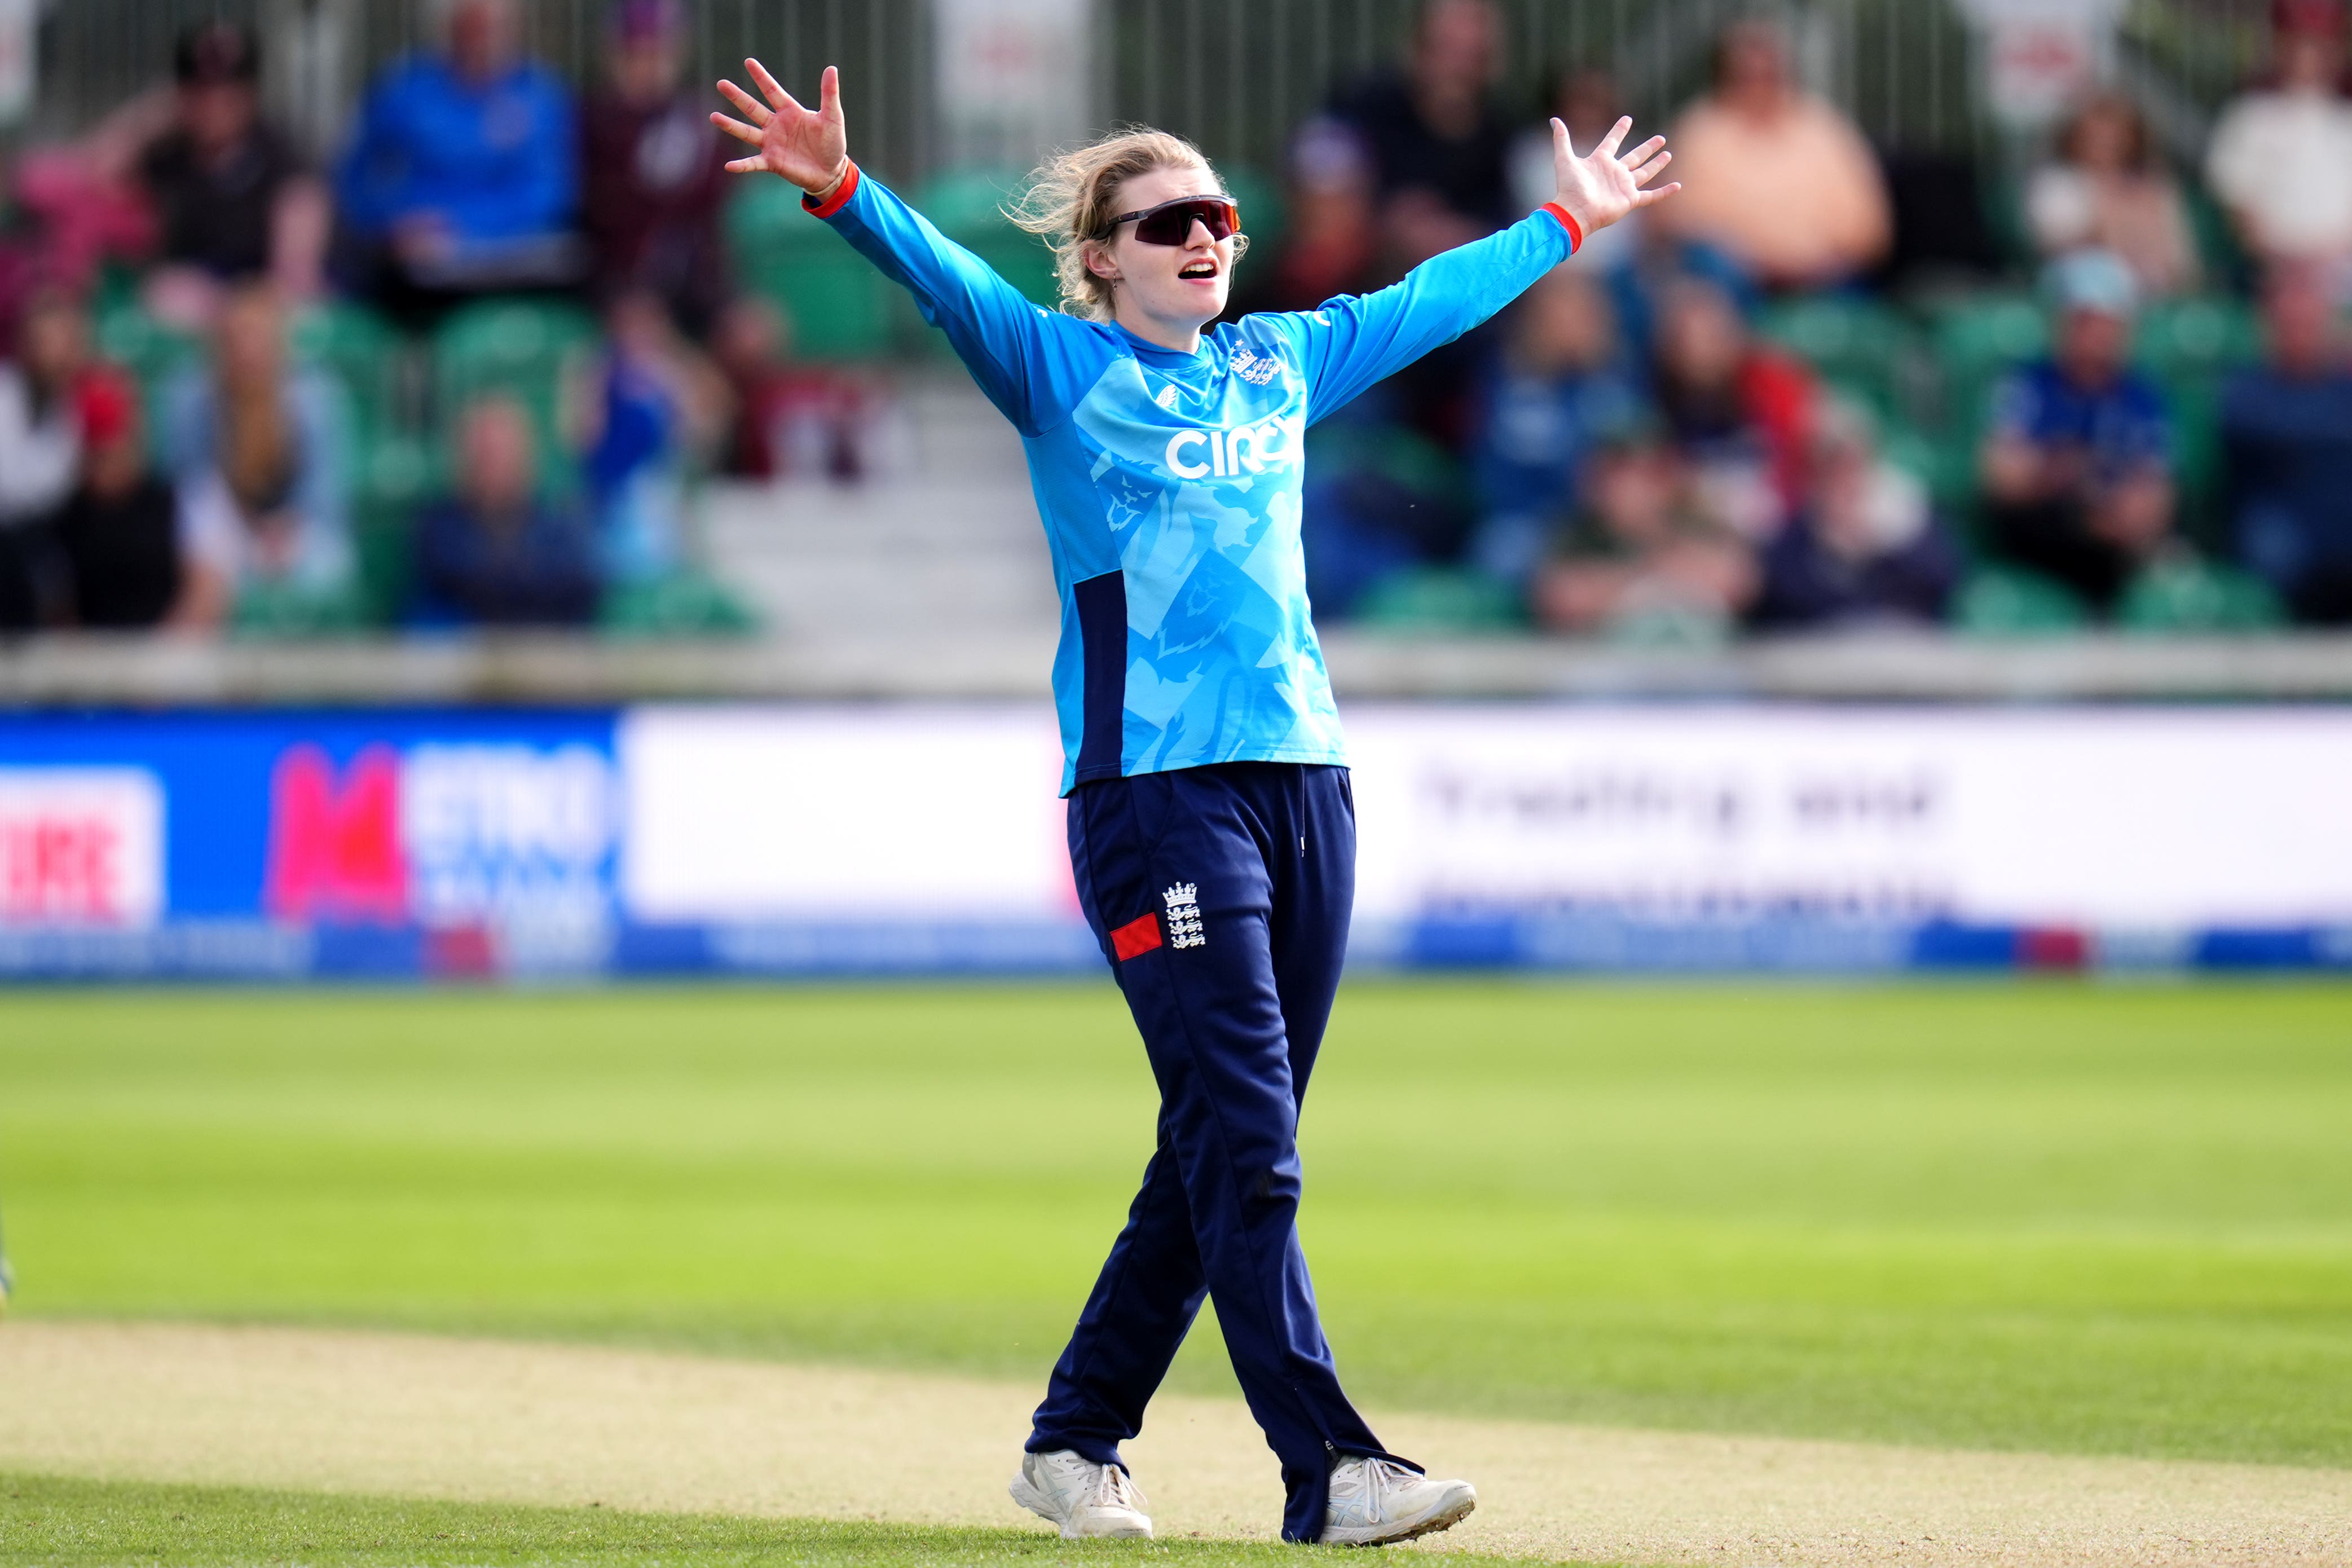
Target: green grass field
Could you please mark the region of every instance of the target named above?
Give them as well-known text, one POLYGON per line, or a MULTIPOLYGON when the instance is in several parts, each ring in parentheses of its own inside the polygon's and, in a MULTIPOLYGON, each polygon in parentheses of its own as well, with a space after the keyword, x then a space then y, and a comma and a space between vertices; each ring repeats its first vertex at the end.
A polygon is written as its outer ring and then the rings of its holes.
MULTIPOLYGON (((814 1568, 929 1568, 936 1564, 1019 1564, 1025 1568, 1087 1568, 1094 1564, 1166 1564, 1170 1568, 1265 1568, 1298 1563, 1298 1547, 1181 1541, 1068 1543, 1039 1531, 632 1514, 590 1508, 531 1508, 251 1490, 0 1477, 0 1563, 53 1565, 164 1562, 176 1565, 299 1563, 304 1568, 452 1568, 480 1564, 562 1568, 629 1560, 675 1568, 734 1568, 747 1564, 793 1564, 814 1568)), ((1449 1553, 1448 1564, 1476 1568, 1507 1560, 1449 1553)))
MULTIPOLYGON (((1922 1443, 2352 1466, 2352 990, 2278 986, 1614 987, 1486 984, 1356 985, 1344 996, 1307 1110, 1306 1239, 1344 1373, 1367 1403, 1440 1411, 1922 1443)), ((429 994, 26 994, 0 996, 0 1203, 26 1316, 170 1317, 354 1324, 595 1340, 1043 1377, 1117 1224, 1151 1143, 1150 1081, 1116 996, 1094 986, 429 994)), ((1214 1334, 1195 1334, 1177 1384, 1230 1388, 1214 1334)))

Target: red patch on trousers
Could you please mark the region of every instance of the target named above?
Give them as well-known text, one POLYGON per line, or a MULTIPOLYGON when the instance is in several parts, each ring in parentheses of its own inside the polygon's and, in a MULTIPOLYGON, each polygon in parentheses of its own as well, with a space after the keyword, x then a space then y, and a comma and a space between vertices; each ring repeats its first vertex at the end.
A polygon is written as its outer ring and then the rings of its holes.
POLYGON ((1162 937, 1157 915, 1148 913, 1109 933, 1116 961, 1125 962, 1162 946, 1162 937))

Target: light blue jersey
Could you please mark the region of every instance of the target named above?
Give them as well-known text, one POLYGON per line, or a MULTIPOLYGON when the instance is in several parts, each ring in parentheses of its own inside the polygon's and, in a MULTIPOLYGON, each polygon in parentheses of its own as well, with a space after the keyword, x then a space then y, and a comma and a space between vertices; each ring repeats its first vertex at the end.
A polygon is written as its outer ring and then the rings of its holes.
POLYGON ((1196 353, 1174 353, 1118 327, 1039 308, 877 183, 853 171, 843 190, 814 211, 914 296, 925 319, 943 330, 982 389, 1024 436, 1036 503, 1048 537, 1063 616, 1053 680, 1066 754, 1064 792, 1095 780, 1238 761, 1345 764, 1344 741, 1307 601, 1300 529, 1304 431, 1383 378, 1483 322, 1571 253, 1569 227, 1549 206, 1503 232, 1431 259, 1391 288, 1299 313, 1255 315, 1205 335, 1196 353))

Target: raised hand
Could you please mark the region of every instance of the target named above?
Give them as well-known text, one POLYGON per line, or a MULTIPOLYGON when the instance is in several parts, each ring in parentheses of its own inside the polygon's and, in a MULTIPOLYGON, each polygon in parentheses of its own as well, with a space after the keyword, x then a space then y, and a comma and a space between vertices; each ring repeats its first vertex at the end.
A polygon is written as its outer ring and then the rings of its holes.
POLYGON ((1634 122, 1630 117, 1621 118, 1588 157, 1579 158, 1573 151, 1566 126, 1556 117, 1552 121, 1558 203, 1573 216, 1588 236, 1622 219, 1631 212, 1663 200, 1680 190, 1678 183, 1646 189, 1673 159, 1662 137, 1654 137, 1621 158, 1618 151, 1634 122))
POLYGON ((813 112, 793 98, 755 58, 745 60, 746 70, 766 99, 764 105, 729 79, 718 82, 718 89, 750 122, 713 111, 709 118, 720 130, 758 150, 756 155, 731 161, 726 167, 737 174, 769 171, 821 198, 830 194, 848 173, 845 124, 840 104, 837 69, 828 66, 822 74, 820 107, 813 112))

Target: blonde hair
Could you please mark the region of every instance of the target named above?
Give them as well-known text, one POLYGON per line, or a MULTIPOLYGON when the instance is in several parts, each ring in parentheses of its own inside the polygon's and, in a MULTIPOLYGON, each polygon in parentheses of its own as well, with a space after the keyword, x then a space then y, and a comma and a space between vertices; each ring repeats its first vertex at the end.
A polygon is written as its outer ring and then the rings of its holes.
MULTIPOLYGON (((1101 321, 1112 315, 1115 283, 1094 273, 1086 263, 1087 246, 1108 244, 1113 237, 1119 194, 1129 181, 1160 169, 1199 169, 1223 182, 1202 153, 1187 139, 1146 126, 1125 126, 1087 145, 1056 153, 1032 174, 1019 195, 1003 210, 1013 224, 1044 239, 1054 252, 1063 310, 1101 321)), ((1235 236, 1235 259, 1246 249, 1246 237, 1235 236)))

